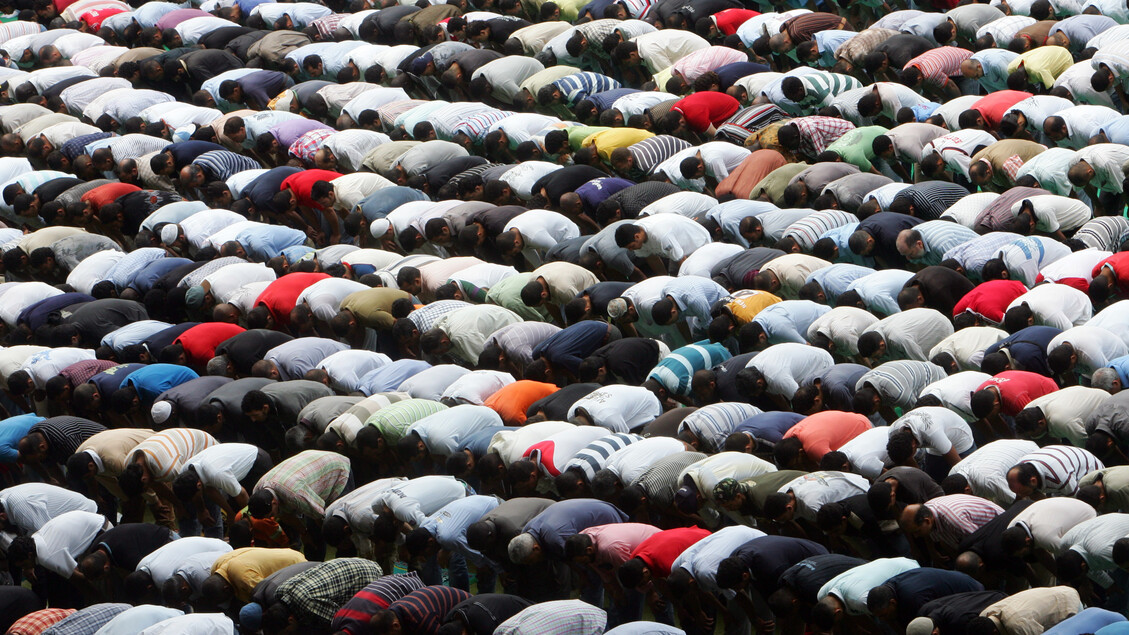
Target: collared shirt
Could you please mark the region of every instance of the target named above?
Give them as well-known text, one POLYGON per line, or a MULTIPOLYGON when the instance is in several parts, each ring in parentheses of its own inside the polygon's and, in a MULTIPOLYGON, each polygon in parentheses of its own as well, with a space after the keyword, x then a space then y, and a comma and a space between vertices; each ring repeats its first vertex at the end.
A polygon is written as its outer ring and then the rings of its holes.
POLYGON ((71 511, 97 512, 97 506, 93 501, 79 494, 54 485, 39 483, 25 483, 0 490, 0 507, 6 515, 8 522, 16 526, 20 531, 30 534, 37 531, 53 518, 71 511))
POLYGON ((41 566, 67 580, 71 577, 77 564, 77 558, 84 554, 99 531, 105 528, 106 520, 104 516, 92 512, 76 510, 53 517, 31 536, 36 546, 37 563, 41 566))
POLYGON ((542 634, 563 635, 595 635, 603 632, 607 621, 607 612, 581 600, 556 600, 532 605, 500 624, 495 631, 495 635, 529 635, 542 634))
POLYGON ((293 612, 314 623, 328 625, 333 619, 339 607, 368 585, 382 576, 382 569, 374 562, 360 558, 338 558, 315 566, 291 578, 278 587, 277 598, 293 612))
POLYGON ((1077 591, 1067 586, 1035 588, 1020 592, 985 608, 980 615, 991 619, 997 627, 1010 635, 1039 635, 1084 608, 1077 591))
POLYGON ((1028 454, 1021 458, 1017 464, 1029 463, 1039 474, 1039 491, 1070 496, 1077 492, 1079 479, 1089 473, 1105 467, 1099 459, 1091 453, 1081 448, 1063 445, 1049 445, 1028 454))
POLYGON ((919 567, 918 563, 908 558, 882 558, 850 569, 828 581, 817 593, 817 599, 821 599, 829 595, 833 595, 842 601, 848 614, 857 615, 867 615, 866 600, 871 589, 899 574, 919 567))
POLYGON ((954 494, 931 499, 923 504, 934 514, 935 522, 931 536, 934 541, 954 547, 967 537, 1003 511, 998 505, 976 496, 961 494, 954 494))
POLYGON ((249 602, 255 586, 271 574, 290 565, 306 561, 304 555, 291 549, 280 549, 247 547, 221 554, 214 562, 211 572, 221 576, 232 586, 235 595, 240 601, 249 602))
POLYGON ((43 631, 43 635, 81 635, 97 631, 118 615, 131 608, 130 604, 116 603, 98 603, 77 611, 43 631))
POLYGON ((397 616, 405 631, 422 635, 434 635, 448 613, 459 603, 471 597, 466 591, 446 586, 427 586, 408 593, 388 606, 397 616))
POLYGON ((172 481, 183 468, 186 461, 205 449, 217 445, 218 441, 207 432, 185 428, 175 428, 154 434, 139 444, 131 451, 129 462, 133 462, 139 455, 143 456, 151 476, 155 480, 165 482, 172 481))
POLYGON ((324 518, 326 505, 342 494, 348 482, 351 468, 349 459, 337 453, 306 450, 284 461, 265 474, 255 486, 255 492, 266 489, 274 493, 282 508, 314 518, 324 518))

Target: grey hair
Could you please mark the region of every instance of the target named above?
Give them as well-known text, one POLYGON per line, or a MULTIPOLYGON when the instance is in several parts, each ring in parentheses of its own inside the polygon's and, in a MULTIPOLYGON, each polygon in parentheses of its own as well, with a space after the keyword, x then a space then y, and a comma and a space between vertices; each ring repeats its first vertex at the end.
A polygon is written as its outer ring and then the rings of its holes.
POLYGON ((1116 370, 1110 367, 1103 367, 1094 371, 1091 377, 1091 387, 1103 390, 1112 394, 1114 391, 1114 386, 1115 382, 1119 382, 1120 378, 1116 370))
POLYGON ((530 533, 521 533, 510 541, 508 545, 508 555, 511 561, 516 564, 522 564, 533 554, 534 548, 538 545, 536 540, 530 533))
POLYGON ((206 374, 209 376, 226 376, 229 363, 229 360, 226 355, 219 355, 214 357, 207 363, 206 370, 206 374))

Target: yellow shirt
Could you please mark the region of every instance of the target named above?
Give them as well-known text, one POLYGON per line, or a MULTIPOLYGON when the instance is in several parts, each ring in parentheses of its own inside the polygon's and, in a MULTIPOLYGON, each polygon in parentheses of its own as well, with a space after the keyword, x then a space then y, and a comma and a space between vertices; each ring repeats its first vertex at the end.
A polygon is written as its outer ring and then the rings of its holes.
POLYGON ((581 143, 583 148, 594 144, 600 158, 606 162, 610 162, 610 158, 613 151, 621 147, 627 147, 656 135, 648 131, 636 128, 623 127, 621 128, 613 128, 601 131, 588 136, 581 143))
POLYGON ((1011 61, 1008 66, 1008 74, 1017 70, 1022 63, 1031 82, 1041 82, 1046 89, 1053 88, 1056 78, 1074 64, 1073 56, 1068 49, 1060 46, 1042 46, 1024 53, 1011 61))
POLYGON ((250 602, 252 590, 266 577, 288 566, 306 561, 305 555, 292 549, 284 549, 252 547, 233 550, 220 556, 213 564, 212 572, 221 575, 233 588, 236 598, 243 602, 250 602))
POLYGON ((730 300, 726 305, 733 317, 742 325, 751 322, 759 312, 771 305, 782 301, 780 297, 766 291, 746 291, 741 295, 730 300))

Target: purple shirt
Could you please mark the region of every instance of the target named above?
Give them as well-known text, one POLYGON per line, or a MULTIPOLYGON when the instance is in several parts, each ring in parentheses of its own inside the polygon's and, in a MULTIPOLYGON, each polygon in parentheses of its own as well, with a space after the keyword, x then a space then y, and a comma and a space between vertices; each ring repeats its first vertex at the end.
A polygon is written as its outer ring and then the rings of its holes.
POLYGON ((626 179, 613 177, 593 179, 575 189, 586 209, 593 210, 601 203, 612 195, 636 183, 626 179))
POLYGON ((269 132, 277 139, 278 143, 284 147, 288 148, 301 137, 312 130, 323 129, 328 129, 333 130, 330 126, 314 120, 302 118, 303 119, 294 119, 285 121, 271 128, 269 132))
POLYGON ((192 8, 174 10, 166 14, 159 19, 156 24, 157 28, 162 31, 169 28, 173 28, 181 23, 193 18, 204 17, 210 17, 211 14, 200 9, 192 8))

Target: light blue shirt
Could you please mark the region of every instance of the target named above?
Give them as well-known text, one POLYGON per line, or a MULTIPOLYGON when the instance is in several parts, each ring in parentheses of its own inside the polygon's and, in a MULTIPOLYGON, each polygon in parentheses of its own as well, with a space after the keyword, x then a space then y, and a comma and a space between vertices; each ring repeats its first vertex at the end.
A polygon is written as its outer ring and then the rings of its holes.
POLYGON ((817 32, 814 37, 819 55, 819 66, 832 67, 836 64, 835 52, 841 45, 858 34, 857 32, 840 30, 828 30, 817 32))
POLYGON ((395 390, 406 380, 412 376, 432 366, 425 361, 404 359, 396 361, 369 372, 360 379, 360 386, 363 393, 368 395, 395 390))
POLYGON ((989 48, 975 53, 971 56, 972 60, 978 61, 981 65, 983 74, 977 81, 989 92, 1007 90, 1008 66, 1019 55, 1009 50, 998 48, 989 48))
POLYGON ((698 276, 683 276, 677 278, 666 285, 662 292, 664 296, 669 295, 674 301, 680 313, 678 319, 687 321, 691 332, 698 336, 705 335, 705 330, 711 318, 710 312, 711 308, 715 303, 728 296, 728 291, 712 280, 698 276))
MULTIPOLYGON (((672 563, 672 572, 680 567, 693 575, 698 586, 705 590, 718 591, 715 580, 718 566, 721 561, 731 556, 737 548, 754 539, 766 535, 763 531, 742 525, 733 525, 719 530, 690 546, 672 563)), ((727 597, 732 597, 736 594, 731 590, 726 590, 727 597)))
POLYGON ((802 343, 807 343, 806 333, 813 322, 832 309, 828 306, 807 300, 787 300, 769 306, 757 314, 753 321, 761 326, 765 332, 769 345, 787 342, 802 343))
POLYGON ((897 297, 905 284, 914 274, 908 271, 897 269, 880 271, 854 281, 848 286, 848 290, 856 290, 869 309, 880 312, 887 316, 900 312, 900 308, 897 302, 897 297))
POLYGON ((155 211, 151 214, 142 222, 141 227, 152 230, 157 224, 164 223, 179 223, 196 212, 208 209, 208 205, 199 201, 180 201, 165 205, 155 211))
POLYGON ((102 345, 118 351, 127 346, 141 343, 157 332, 171 327, 171 324, 156 320, 144 320, 123 326, 105 335, 101 341, 102 345))
POLYGON ((183 611, 159 606, 146 604, 131 608, 119 614, 96 631, 94 635, 135 635, 149 627, 165 620, 184 615, 183 611))
POLYGON ((261 262, 265 262, 281 254, 284 249, 304 243, 307 237, 303 231, 280 225, 257 225, 236 235, 235 239, 242 244, 250 259, 261 262))
POLYGON ((917 562, 908 558, 900 557, 878 559, 848 570, 829 580, 817 593, 817 598, 821 600, 829 595, 833 595, 842 601, 849 615, 867 615, 866 600, 871 589, 882 584, 896 575, 920 567, 917 562))
POLYGON ((843 263, 838 263, 814 271, 808 276, 805 282, 815 281, 822 287, 828 300, 831 301, 846 291, 854 281, 877 272, 874 269, 855 264, 843 263))
POLYGON ((858 222, 854 222, 829 230, 821 235, 820 239, 827 238, 833 241, 838 247, 838 258, 840 262, 853 264, 868 267, 873 267, 874 263, 873 258, 866 256, 861 256, 854 253, 849 247, 848 242, 851 235, 856 231, 859 224, 858 222))
MULTIPOLYGON (((493 496, 474 495, 459 499, 449 503, 423 521, 420 526, 429 531, 440 545, 446 550, 459 553, 477 566, 489 562, 479 551, 469 547, 466 540, 466 528, 499 505, 499 500, 493 496)), ((490 562, 492 567, 500 570, 500 566, 490 562)))
POLYGON ((1063 621, 1046 631, 1043 635, 1074 635, 1080 633, 1105 633, 1109 635, 1115 633, 1129 633, 1129 623, 1124 616, 1117 613, 1096 607, 1090 607, 1063 621))
POLYGON ((750 247, 749 242, 740 234, 739 227, 741 221, 746 217, 754 216, 779 209, 770 202, 735 199, 721 203, 713 208, 706 214, 707 218, 715 221, 720 226, 723 233, 726 238, 746 248, 750 247))

